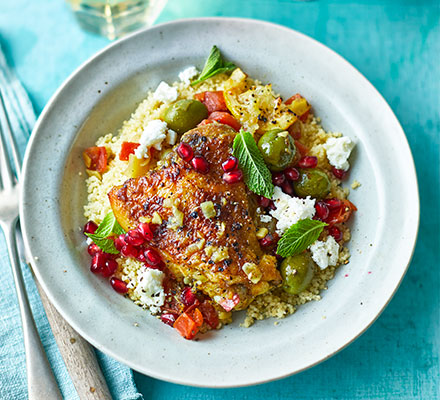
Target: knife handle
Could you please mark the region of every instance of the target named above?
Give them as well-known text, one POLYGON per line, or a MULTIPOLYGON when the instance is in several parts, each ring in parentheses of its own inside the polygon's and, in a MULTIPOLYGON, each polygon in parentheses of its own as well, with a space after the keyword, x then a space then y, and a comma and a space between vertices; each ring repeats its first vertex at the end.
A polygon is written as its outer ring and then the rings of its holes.
POLYGON ((78 395, 81 400, 112 400, 108 387, 97 360, 94 350, 91 345, 80 336, 61 316, 49 300, 36 279, 37 287, 50 325, 61 354, 78 395))

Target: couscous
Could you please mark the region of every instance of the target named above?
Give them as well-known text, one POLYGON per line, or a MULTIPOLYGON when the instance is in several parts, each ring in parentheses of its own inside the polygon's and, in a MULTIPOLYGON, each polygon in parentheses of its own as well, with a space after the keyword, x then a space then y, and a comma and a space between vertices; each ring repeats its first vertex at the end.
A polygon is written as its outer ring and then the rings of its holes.
POLYGON ((249 327, 257 320, 271 317, 282 318, 294 313, 298 306, 312 300, 320 300, 320 294, 339 266, 349 262, 349 253, 344 244, 351 238, 346 222, 357 208, 347 199, 349 191, 341 186, 349 168, 349 156, 354 144, 350 138, 339 133, 326 132, 305 98, 297 94, 284 101, 271 87, 251 78, 232 63, 224 61, 215 45, 201 74, 194 66, 186 67, 179 75, 180 81, 170 84, 162 82, 145 99, 118 131, 99 138, 95 145, 83 151, 87 172, 88 200, 83 212, 88 222, 84 229, 92 258, 91 271, 108 279, 113 288, 173 327, 185 338, 192 339, 197 333, 220 328, 231 321, 234 311, 247 310, 242 326, 249 327))

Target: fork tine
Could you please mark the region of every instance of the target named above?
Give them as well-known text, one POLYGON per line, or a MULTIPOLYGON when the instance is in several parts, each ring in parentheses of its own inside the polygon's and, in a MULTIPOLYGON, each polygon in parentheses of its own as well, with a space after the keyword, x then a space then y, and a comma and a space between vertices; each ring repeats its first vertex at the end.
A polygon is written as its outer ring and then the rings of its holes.
POLYGON ((3 131, 0 125, 0 183, 2 188, 7 189, 12 188, 14 184, 14 176, 10 166, 9 160, 4 139, 3 131))
MULTIPOLYGON (((12 154, 14 162, 17 175, 18 179, 20 177, 21 167, 20 157, 18 152, 17 147, 14 136, 13 137, 12 131, 11 124, 7 114, 3 96, 3 92, 0 88, 0 122, 1 130, 6 132, 8 136, 12 151, 12 154)), ((5 139, 3 137, 3 143, 5 139)), ((6 149, 6 146, 3 147, 6 149)), ((3 136, 3 132, 2 135, 3 136)))

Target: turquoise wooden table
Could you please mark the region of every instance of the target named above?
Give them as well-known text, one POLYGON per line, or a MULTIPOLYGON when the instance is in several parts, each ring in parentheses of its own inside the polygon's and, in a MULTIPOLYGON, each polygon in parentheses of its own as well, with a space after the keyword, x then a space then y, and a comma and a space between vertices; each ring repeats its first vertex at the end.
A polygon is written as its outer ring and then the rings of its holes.
MULTIPOLYGON (((420 187, 421 222, 418 242, 410 268, 399 290, 386 310, 371 328, 353 344, 328 361, 298 375, 279 381, 254 387, 220 390, 191 388, 162 382, 139 374, 134 374, 140 390, 147 399, 274 399, 294 398, 309 399, 334 398, 374 399, 387 398, 428 399, 440 398, 439 360, 440 340, 439 186, 440 76, 440 10, 438 1, 405 0, 399 1, 320 1, 302 2, 290 0, 170 0, 158 22, 181 18, 207 16, 232 16, 258 18, 285 25, 319 40, 345 57, 370 80, 388 101, 402 124, 408 138, 415 159, 420 187)), ((107 40, 81 32, 63 0, 16 1, 3 3, 0 12, 0 32, 8 57, 31 96, 36 110, 40 112, 57 87, 80 63, 107 44, 107 40)))

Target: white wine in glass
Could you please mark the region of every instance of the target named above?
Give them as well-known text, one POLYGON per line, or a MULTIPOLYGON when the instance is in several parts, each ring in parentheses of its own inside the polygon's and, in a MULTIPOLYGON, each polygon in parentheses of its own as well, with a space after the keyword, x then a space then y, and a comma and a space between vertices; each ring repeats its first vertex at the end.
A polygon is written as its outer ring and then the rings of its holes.
POLYGON ((152 25, 166 4, 168 0, 67 0, 70 4, 81 27, 86 30, 105 36, 111 40, 113 40, 133 31, 143 27, 152 25))

